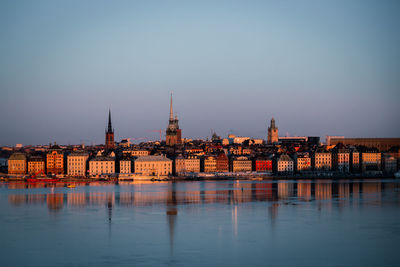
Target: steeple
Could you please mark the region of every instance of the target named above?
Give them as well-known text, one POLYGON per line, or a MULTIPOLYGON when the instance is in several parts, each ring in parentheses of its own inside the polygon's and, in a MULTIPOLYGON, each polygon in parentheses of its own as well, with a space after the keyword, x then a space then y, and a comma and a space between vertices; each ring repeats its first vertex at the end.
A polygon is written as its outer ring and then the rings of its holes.
POLYGON ((275 124, 275 120, 274 117, 272 117, 270 127, 271 129, 275 129, 276 128, 275 124))
POLYGON ((171 91, 170 102, 170 109, 169 120, 172 121, 173 121, 174 117, 173 116, 173 104, 172 97, 172 93, 171 91))
POLYGON ((111 112, 109 108, 109 115, 108 124, 108 128, 107 132, 110 133, 112 133, 113 132, 111 120, 111 112))

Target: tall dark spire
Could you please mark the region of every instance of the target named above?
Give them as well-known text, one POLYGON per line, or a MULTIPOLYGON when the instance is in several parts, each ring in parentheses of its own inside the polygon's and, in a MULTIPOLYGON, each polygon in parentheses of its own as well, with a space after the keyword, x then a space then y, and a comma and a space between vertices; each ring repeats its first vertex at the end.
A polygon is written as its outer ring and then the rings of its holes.
POLYGON ((111 112, 109 108, 109 112, 108 127, 108 131, 106 132, 111 133, 113 132, 111 120, 111 112))
POLYGON ((173 121, 174 117, 173 116, 173 104, 172 97, 172 93, 171 91, 170 104, 170 109, 169 120, 172 121, 173 121))

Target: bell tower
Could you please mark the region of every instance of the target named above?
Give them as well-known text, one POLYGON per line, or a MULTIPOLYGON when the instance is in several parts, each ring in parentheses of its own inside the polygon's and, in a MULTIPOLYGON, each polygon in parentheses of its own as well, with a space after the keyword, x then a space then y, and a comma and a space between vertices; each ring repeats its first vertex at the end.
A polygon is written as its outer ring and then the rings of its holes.
POLYGON ((113 149, 115 148, 114 135, 114 129, 112 128, 111 117, 111 112, 109 109, 108 127, 106 130, 105 135, 105 149, 113 149))
POLYGON ((273 144, 278 142, 278 129, 275 124, 275 119, 272 117, 270 124, 270 127, 268 127, 268 134, 267 143, 269 144, 273 144))

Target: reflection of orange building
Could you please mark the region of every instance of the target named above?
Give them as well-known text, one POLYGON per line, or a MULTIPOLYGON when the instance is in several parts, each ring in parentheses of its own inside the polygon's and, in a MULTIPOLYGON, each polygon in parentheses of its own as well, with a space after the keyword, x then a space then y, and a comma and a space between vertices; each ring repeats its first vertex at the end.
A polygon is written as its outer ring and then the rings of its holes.
POLYGON ((60 210, 63 206, 64 202, 64 198, 62 193, 58 193, 54 194, 47 194, 47 205, 49 210, 55 211, 60 210))
POLYGON ((311 181, 304 181, 302 182, 298 182, 297 185, 297 192, 298 198, 304 200, 308 201, 311 200, 312 195, 311 194, 311 181))
POLYGON ((315 199, 318 200, 327 200, 332 199, 332 186, 331 182, 327 182, 319 181, 317 179, 315 186, 315 199))
POLYGON ((68 205, 75 206, 85 206, 86 202, 86 197, 85 193, 81 192, 82 193, 68 193, 67 196, 67 201, 68 205))

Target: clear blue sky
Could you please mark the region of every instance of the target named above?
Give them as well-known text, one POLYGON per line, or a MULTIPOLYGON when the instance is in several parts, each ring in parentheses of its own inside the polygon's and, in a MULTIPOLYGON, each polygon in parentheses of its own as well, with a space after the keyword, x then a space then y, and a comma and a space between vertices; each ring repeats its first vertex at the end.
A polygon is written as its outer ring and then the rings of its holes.
POLYGON ((110 107, 117 140, 127 137, 148 137, 155 140, 158 135, 150 130, 166 129, 169 109, 169 91, 174 90, 174 109, 178 114, 184 137, 203 138, 210 136, 210 128, 225 137, 230 131, 238 135, 266 138, 266 128, 271 116, 275 117, 281 135, 344 135, 350 137, 400 137, 400 1, 339 0, 227 1, 4 1, 0 3, 0 125, 0 145, 27 144, 45 144, 53 140, 63 144, 85 142, 103 143, 108 111, 110 107))

